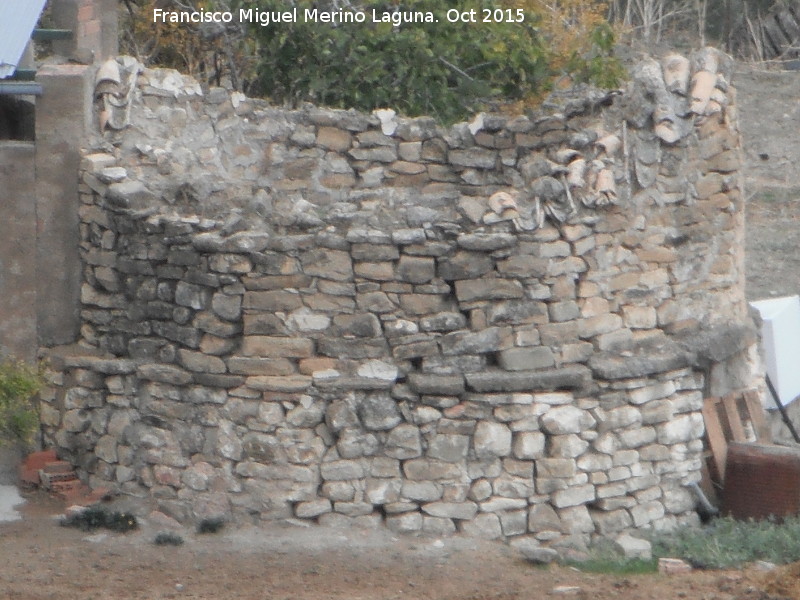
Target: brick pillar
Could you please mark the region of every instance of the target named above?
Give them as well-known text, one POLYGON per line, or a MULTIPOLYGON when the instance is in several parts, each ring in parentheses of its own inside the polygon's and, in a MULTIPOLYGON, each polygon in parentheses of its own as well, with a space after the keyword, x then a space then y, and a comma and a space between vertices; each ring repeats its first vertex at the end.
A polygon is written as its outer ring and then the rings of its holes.
POLYGON ((51 0, 52 17, 56 28, 71 29, 74 35, 72 40, 54 42, 54 49, 57 54, 76 58, 82 62, 99 62, 118 54, 117 0, 51 0))
POLYGON ((77 339, 80 325, 79 316, 80 285, 82 272, 79 250, 79 204, 78 183, 81 145, 85 139, 91 123, 92 106, 93 68, 81 65, 48 65, 38 71, 37 80, 43 87, 43 95, 37 100, 36 115, 36 182, 37 204, 37 313, 39 341, 41 345, 48 346, 71 343, 77 339))

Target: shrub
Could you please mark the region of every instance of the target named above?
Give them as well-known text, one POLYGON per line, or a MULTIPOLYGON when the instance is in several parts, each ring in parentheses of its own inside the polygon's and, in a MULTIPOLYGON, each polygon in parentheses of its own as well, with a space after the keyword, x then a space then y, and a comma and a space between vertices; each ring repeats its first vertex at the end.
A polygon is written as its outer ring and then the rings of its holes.
POLYGON ((171 10, 231 10, 238 19, 239 8, 260 13, 298 8, 300 20, 263 26, 256 22, 223 25, 152 23, 152 10, 157 0, 141 0, 141 6, 126 0, 124 46, 148 64, 177 68, 216 86, 225 80, 233 87, 270 98, 275 103, 296 106, 306 101, 333 107, 362 109, 393 108, 409 116, 432 115, 442 122, 453 122, 485 109, 519 110, 536 102, 560 79, 588 82, 608 87, 617 86, 623 72, 618 61, 613 58, 614 32, 604 19, 605 5, 597 0, 406 0, 401 4, 384 0, 358 0, 343 3, 330 0, 202 0, 166 1, 171 10), (327 9, 335 5, 366 13, 365 23, 336 23, 306 22, 302 17, 304 8, 327 9), (372 23, 372 10, 379 14, 395 11, 433 12, 438 23, 372 23), (445 16, 448 10, 475 11, 476 23, 449 22, 445 16), (504 16, 501 22, 483 22, 484 10, 504 16))
POLYGON ((197 528, 197 532, 200 534, 217 533, 222 530, 225 524, 225 520, 221 518, 207 518, 200 521, 197 528))
POLYGON ((720 569, 738 567, 746 563, 761 560, 782 564, 800 560, 800 516, 790 516, 779 522, 775 520, 749 521, 738 521, 728 517, 714 520, 711 524, 703 528, 684 528, 671 533, 664 533, 653 536, 653 553, 658 556, 682 558, 696 567, 720 569))
POLYGON ((22 362, 6 359, 0 363, 0 442, 6 442, 29 443, 38 428, 39 422, 38 414, 34 402, 34 398, 43 385, 42 366, 33 366, 22 362))
POLYGON ((154 540, 154 545, 164 546, 166 545, 177 546, 181 545, 185 542, 181 536, 171 532, 162 532, 157 534, 154 540))
POLYGON ((138 522, 136 518, 133 514, 125 512, 112 512, 100 507, 91 507, 81 511, 70 515, 61 521, 62 526, 78 528, 84 531, 93 531, 100 528, 106 528, 114 531, 123 533, 134 530, 138 528, 138 522))

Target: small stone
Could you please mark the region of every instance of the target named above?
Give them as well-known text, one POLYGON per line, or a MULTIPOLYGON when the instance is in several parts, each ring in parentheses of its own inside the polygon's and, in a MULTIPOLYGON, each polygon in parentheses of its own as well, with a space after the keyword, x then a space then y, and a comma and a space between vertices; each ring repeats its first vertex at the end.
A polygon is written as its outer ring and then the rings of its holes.
POLYGON ((774 570, 778 567, 775 563, 763 560, 759 560, 754 563, 754 568, 759 571, 764 572, 769 572, 774 570))
POLYGON ((522 554, 525 559, 535 564, 549 564, 555 561, 559 558, 558 552, 551 548, 541 547, 539 541, 534 538, 524 537, 514 541, 511 545, 522 554))
POLYGON ((583 591, 582 587, 574 586, 557 586, 550 591, 550 594, 554 595, 563 596, 577 596, 582 595, 583 591))
POLYGON ((623 534, 615 539, 616 545, 622 552, 625 557, 629 559, 637 559, 650 560, 652 557, 652 546, 649 541, 631 536, 627 534, 623 534))
POLYGON ((685 561, 675 558, 659 558, 658 563, 659 574, 672 575, 683 574, 691 572, 693 569, 691 565, 685 561))

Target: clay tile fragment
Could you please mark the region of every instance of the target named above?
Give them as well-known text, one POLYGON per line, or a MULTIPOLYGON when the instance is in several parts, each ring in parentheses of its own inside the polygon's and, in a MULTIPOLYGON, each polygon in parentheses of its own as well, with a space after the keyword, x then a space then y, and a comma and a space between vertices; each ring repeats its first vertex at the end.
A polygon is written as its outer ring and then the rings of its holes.
POLYGON ((717 77, 714 73, 704 70, 696 73, 693 79, 693 86, 691 96, 692 101, 690 110, 696 114, 701 115, 706 114, 706 108, 708 104, 715 86, 717 77))
POLYGON ((664 58, 662 64, 664 75, 665 87, 671 92, 685 95, 688 91, 690 76, 690 61, 685 57, 675 53, 671 53, 664 58))
POLYGON ((581 188, 585 186, 585 179, 584 177, 587 167, 586 159, 578 158, 569 163, 568 167, 567 182, 570 187, 581 188))
POLYGON ((613 156, 618 151, 622 144, 621 140, 616 134, 609 134, 599 139, 595 144, 599 147, 609 156, 613 156))

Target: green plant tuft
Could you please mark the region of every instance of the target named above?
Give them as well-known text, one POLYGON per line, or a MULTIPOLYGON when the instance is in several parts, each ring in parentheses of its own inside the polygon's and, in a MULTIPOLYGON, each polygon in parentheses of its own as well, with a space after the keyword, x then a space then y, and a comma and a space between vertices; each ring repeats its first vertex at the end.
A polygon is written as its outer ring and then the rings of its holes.
POLYGON ((656 558, 650 559, 636 559, 626 558, 614 544, 607 540, 600 540, 589 549, 588 557, 583 560, 568 560, 566 564, 586 573, 599 573, 621 575, 643 574, 656 572, 658 568, 658 562, 656 558))
POLYGON ((171 532, 160 532, 155 538, 153 544, 161 546, 180 546, 185 542, 181 536, 171 532))
POLYGON ((217 533, 224 527, 225 520, 221 518, 208 518, 200 521, 197 528, 197 532, 200 534, 217 533))
POLYGON ((716 569, 736 568, 751 562, 762 560, 780 564, 784 564, 800 560, 800 516, 789 516, 780 521, 773 519, 758 521, 738 521, 730 517, 720 518, 703 528, 683 528, 670 533, 659 533, 652 537, 654 555, 664 557, 673 557, 685 560, 697 568, 716 569))
POLYGON ((106 528, 118 532, 124 533, 138 528, 138 523, 136 517, 130 513, 122 512, 110 512, 105 509, 98 507, 90 507, 83 511, 70 515, 61 521, 62 526, 78 528, 84 531, 92 531, 102 528, 106 528))
POLYGON ((7 358, 0 361, 0 443, 30 443, 39 425, 39 416, 34 400, 44 383, 43 365, 31 365, 23 362, 7 358))

